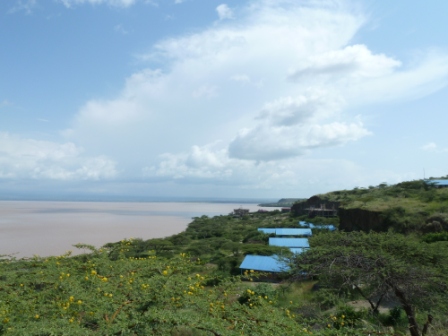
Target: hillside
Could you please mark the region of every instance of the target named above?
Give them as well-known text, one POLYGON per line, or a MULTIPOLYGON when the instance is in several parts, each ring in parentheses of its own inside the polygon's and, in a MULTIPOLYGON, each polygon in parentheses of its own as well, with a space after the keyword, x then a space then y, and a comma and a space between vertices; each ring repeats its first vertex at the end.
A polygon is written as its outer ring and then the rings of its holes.
MULTIPOLYGON (((421 180, 404 182, 394 185, 381 184, 375 187, 371 186, 367 188, 356 188, 352 190, 335 191, 314 196, 314 206, 329 209, 337 209, 341 230, 350 231, 356 230, 371 231, 388 231, 391 227, 394 231, 403 233, 418 232, 427 233, 448 230, 448 188, 438 188, 421 180)), ((309 209, 309 201, 299 202, 294 205, 292 211, 297 215, 304 214, 305 209, 309 209)))
POLYGON ((307 199, 299 198, 283 198, 276 202, 266 203, 259 204, 259 206, 266 207, 291 207, 294 203, 306 200, 307 199))
POLYGON ((412 181, 398 184, 331 192, 295 203, 291 214, 275 211, 211 217, 203 216, 194 218, 185 231, 162 239, 133 239, 107 244, 100 250, 83 244, 76 247, 92 250, 89 254, 17 260, 7 256, 0 257, 0 335, 211 335, 314 335, 323 336, 380 334, 385 335, 446 335, 448 324, 446 319, 448 272, 448 189, 438 189, 421 181, 412 181), (289 249, 268 244, 269 235, 257 229, 298 227, 298 221, 304 219, 313 224, 336 224, 340 230, 335 232, 316 229, 309 238, 310 250, 293 256, 289 249), (291 265, 291 271, 272 275, 250 271, 241 272, 239 267, 244 255, 279 255, 291 265), (325 214, 330 217, 306 217, 310 207, 321 210, 311 214, 325 214), (360 231, 388 231, 384 233, 365 233, 360 231))

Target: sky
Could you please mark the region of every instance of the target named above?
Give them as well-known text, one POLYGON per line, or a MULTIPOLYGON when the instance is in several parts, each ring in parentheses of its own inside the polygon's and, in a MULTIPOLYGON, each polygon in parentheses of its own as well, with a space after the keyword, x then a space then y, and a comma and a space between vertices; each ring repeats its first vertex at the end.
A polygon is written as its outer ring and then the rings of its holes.
POLYGON ((371 0, 218 0, 4 0, 0 5, 0 198, 79 197, 191 197, 258 198, 306 197, 330 191, 448 175, 448 44, 447 1, 371 0))

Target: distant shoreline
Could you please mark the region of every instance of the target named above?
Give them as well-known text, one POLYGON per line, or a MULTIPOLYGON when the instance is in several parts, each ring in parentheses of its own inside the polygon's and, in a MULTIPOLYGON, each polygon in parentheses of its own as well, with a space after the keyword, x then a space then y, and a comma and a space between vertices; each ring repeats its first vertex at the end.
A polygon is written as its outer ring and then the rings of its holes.
POLYGON ((126 203, 198 203, 214 203, 233 204, 237 203, 246 204, 251 204, 274 203, 278 201, 278 199, 266 198, 217 198, 195 197, 135 197, 109 196, 105 197, 101 196, 89 197, 84 196, 76 197, 71 196, 51 197, 46 197, 16 196, 18 197, 10 196, 11 197, 0 196, 0 202, 5 201, 20 201, 65 202, 92 202, 109 203, 113 202, 126 203))
POLYGON ((67 201, 27 201, 21 200, 17 201, 7 200, 0 202, 0 255, 4 254, 8 255, 16 253, 16 257, 31 257, 36 254, 43 256, 62 254, 69 250, 77 251, 72 245, 80 243, 92 245, 98 247, 110 242, 115 242, 127 238, 140 238, 144 239, 161 238, 177 234, 185 230, 194 217, 227 215, 235 209, 242 208, 248 209, 253 212, 261 208, 255 203, 247 203, 239 202, 235 203, 165 202, 117 202, 67 201))

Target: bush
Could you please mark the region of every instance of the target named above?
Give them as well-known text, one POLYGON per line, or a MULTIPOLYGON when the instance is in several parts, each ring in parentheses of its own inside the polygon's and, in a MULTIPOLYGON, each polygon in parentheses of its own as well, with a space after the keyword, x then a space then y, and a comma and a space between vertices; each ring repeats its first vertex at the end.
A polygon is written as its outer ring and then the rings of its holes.
POLYGON ((333 326, 337 329, 344 327, 356 328, 360 326, 363 319, 367 317, 368 313, 367 310, 355 310, 352 306, 343 305, 338 307, 335 315, 330 316, 333 322, 333 326))
POLYGON ((266 330, 275 335, 302 335, 302 327, 298 325, 281 310, 263 299, 255 306, 241 306, 235 299, 243 294, 242 284, 238 278, 226 277, 210 277, 198 273, 198 262, 193 261, 184 253, 168 260, 157 256, 145 258, 125 258, 126 248, 130 242, 124 241, 115 246, 119 253, 116 261, 109 260, 107 249, 101 249, 81 258, 72 258, 68 255, 27 260, 1 260, 0 265, 0 333, 8 335, 183 335, 208 335, 212 334, 229 335, 245 333, 251 335, 267 335, 266 330))
POLYGON ((385 326, 396 326, 400 324, 407 323, 406 318, 403 313, 403 310, 399 307, 395 307, 391 309, 390 309, 388 313, 386 314, 380 314, 378 317, 381 323, 385 326))

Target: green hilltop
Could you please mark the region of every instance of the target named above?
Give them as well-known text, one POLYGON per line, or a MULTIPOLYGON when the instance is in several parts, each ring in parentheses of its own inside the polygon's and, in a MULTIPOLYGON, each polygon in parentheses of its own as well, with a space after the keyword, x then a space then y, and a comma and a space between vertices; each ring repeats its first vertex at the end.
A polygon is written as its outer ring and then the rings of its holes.
POLYGON ((259 206, 266 207, 290 207, 295 203, 297 202, 307 200, 303 198, 282 198, 276 202, 266 203, 259 204, 259 206))
MULTIPOLYGON (((382 184, 365 188, 355 188, 351 190, 335 191, 315 196, 320 204, 324 206, 328 204, 337 204, 337 212, 340 223, 340 229, 347 231, 358 230, 371 231, 387 231, 392 229, 396 232, 407 233, 414 232, 418 233, 441 232, 448 229, 448 188, 439 188, 429 181, 417 180, 404 182, 393 185, 382 184)), ((305 206, 307 201, 296 203, 293 207, 297 212, 305 206)))

